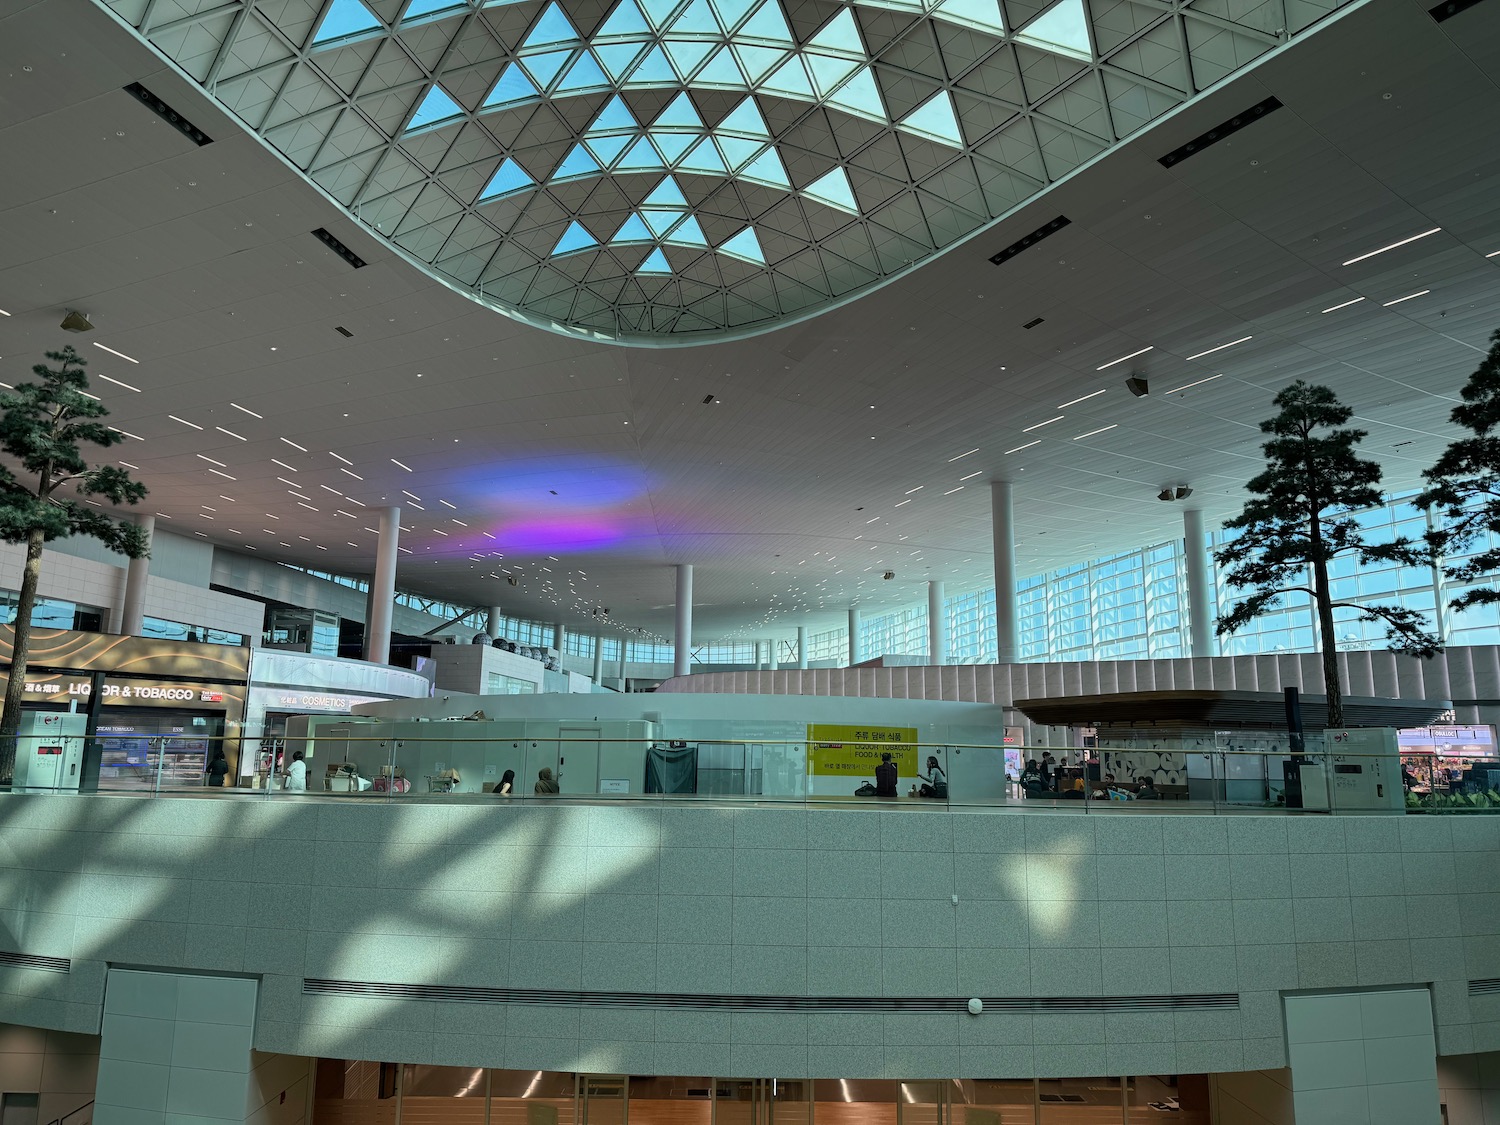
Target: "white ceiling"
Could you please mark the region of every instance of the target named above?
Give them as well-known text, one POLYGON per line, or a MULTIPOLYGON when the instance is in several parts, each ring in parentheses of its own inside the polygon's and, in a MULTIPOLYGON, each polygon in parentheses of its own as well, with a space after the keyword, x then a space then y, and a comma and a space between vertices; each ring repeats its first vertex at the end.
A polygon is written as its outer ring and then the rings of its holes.
POLYGON ((18 382, 44 350, 71 341, 89 355, 91 373, 125 380, 140 394, 94 379, 127 440, 117 455, 139 468, 163 527, 269 557, 360 575, 373 566, 373 507, 404 502, 400 584, 417 591, 585 627, 592 605, 610 606, 615 623, 670 634, 673 562, 696 563, 697 637, 764 636, 837 624, 851 601, 871 610, 921 601, 925 579, 945 579, 950 593, 990 583, 989 479, 1015 481, 1022 574, 1179 535, 1182 506, 1155 500, 1164 484, 1189 484, 1210 520, 1231 515, 1259 461, 1257 428, 1276 390, 1297 376, 1329 383, 1355 410, 1392 488, 1410 487, 1452 434, 1445 419, 1500 313, 1500 200, 1500 4, 1482 3, 1440 25, 1408 0, 1378 0, 1356 8, 1050 190, 1039 200, 912 274, 818 319, 749 340, 664 351, 564 339, 495 314, 436 284, 367 235, 87 0, 43 0, 0 19, 0 310, 0 380, 18 382), (1167 171, 1155 159, 1271 93, 1287 107, 1167 171), (139 80, 215 138, 197 148, 119 88, 139 80), (997 268, 987 258, 1061 212, 1072 225, 997 268), (370 264, 353 271, 307 233, 325 225, 370 264), (55 327, 68 307, 87 311, 98 330, 72 338, 55 327), (1442 232, 1348 267, 1342 261, 1435 226, 1442 232), (1122 386, 1131 372, 1149 378, 1153 394, 1136 400, 1122 386), (1192 362, 1184 357, 1247 335, 1251 341, 1192 362), (488 576, 502 562, 520 576, 517 588, 488 576), (1101 372, 1099 365, 1149 345, 1154 350, 1101 372), (1170 397, 1164 391, 1221 373, 1222 377, 1170 397), (132 365, 92 346, 97 341, 139 359, 132 365), (1103 387, 1107 392, 1060 412, 1056 406, 1103 387), (1432 293, 1388 308, 1383 303, 1425 288, 1432 293))

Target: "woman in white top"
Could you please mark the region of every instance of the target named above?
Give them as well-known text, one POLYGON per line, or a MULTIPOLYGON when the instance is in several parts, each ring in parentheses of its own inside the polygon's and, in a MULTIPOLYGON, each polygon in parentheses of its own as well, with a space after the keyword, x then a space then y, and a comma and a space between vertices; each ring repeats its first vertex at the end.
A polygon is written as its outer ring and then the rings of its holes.
POLYGON ((287 770, 284 783, 284 789, 288 791, 298 791, 305 792, 307 788, 306 775, 307 770, 303 752, 299 750, 294 753, 292 762, 287 770))

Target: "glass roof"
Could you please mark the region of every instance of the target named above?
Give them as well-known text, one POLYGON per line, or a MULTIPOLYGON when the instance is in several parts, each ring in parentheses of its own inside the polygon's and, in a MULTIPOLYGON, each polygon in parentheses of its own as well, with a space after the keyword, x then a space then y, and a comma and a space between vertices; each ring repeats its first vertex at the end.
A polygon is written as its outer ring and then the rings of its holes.
MULTIPOLYGON (((183 6, 183 0, 94 0, 111 8, 360 223, 431 273, 503 312, 557 330, 634 343, 689 341, 761 331, 848 299, 912 268, 1016 209, 1057 180, 1280 44, 1253 5, 1225 8, 1221 0, 883 0, 249 0, 183 6)), ((1284 0, 1282 20, 1295 38, 1345 0, 1284 0)))

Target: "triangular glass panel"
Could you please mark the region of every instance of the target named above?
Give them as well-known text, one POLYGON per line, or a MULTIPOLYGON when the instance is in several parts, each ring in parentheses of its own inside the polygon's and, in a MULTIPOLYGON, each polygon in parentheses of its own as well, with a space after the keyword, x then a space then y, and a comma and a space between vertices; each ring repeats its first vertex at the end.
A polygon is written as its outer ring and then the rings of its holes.
POLYGON ((603 165, 610 165, 633 140, 635 135, 627 134, 595 138, 590 136, 585 143, 597 160, 603 165))
POLYGON ((683 218, 682 211, 667 211, 643 209, 640 213, 643 220, 655 238, 662 238, 683 218))
POLYGON ((551 177, 555 182, 590 175, 602 171, 599 164, 582 145, 575 145, 558 167, 551 177))
POLYGON ((594 35, 594 39, 613 37, 638 36, 649 35, 651 30, 635 0, 623 0, 594 35))
POLYGON ((799 98, 811 99, 816 96, 801 58, 793 54, 780 68, 761 84, 762 90, 799 98))
POLYGON ((667 40, 664 45, 678 73, 686 79, 718 45, 712 40, 667 40))
POLYGON ((413 0, 402 16, 402 22, 445 11, 467 7, 467 0, 413 0))
POLYGON ((663 239, 670 244, 693 246, 706 248, 708 243, 695 216, 689 215, 663 239))
POLYGON ((627 130, 639 130, 640 125, 622 98, 617 94, 604 106, 589 128, 589 134, 627 130))
POLYGON ((539 97, 540 93, 538 88, 517 64, 511 63, 504 70, 483 104, 483 108, 488 109, 497 108, 539 97))
POLYGON ((722 31, 714 14, 707 0, 693 0, 672 23, 669 32, 674 35, 721 35, 722 31))
POLYGON ((718 252, 759 265, 765 265, 764 256, 753 228, 748 226, 717 247, 718 252))
POLYGON ((859 67, 858 63, 847 58, 816 54, 807 54, 805 59, 820 97, 826 97, 834 88, 859 67))
POLYGON ((684 91, 672 100, 662 111, 652 125, 652 129, 678 128, 703 129, 704 124, 688 93, 684 91))
POLYGON ((805 45, 805 50, 825 50, 837 53, 849 53, 865 58, 865 51, 851 9, 845 7, 821 30, 805 45))
POLYGON ((792 47, 796 45, 781 9, 778 0, 765 0, 765 2, 737 32, 736 38, 743 37, 764 40, 777 44, 792 47))
POLYGON ((570 223, 553 250, 552 254, 556 256, 594 247, 600 244, 579 222, 575 221, 570 223))
POLYGON ((573 53, 572 48, 532 56, 522 56, 521 63, 536 84, 545 89, 557 75, 573 53))
POLYGON ((726 31, 732 31, 737 23, 755 6, 755 0, 709 0, 726 31))
POLYGON ((883 104, 877 84, 869 68, 861 68, 827 98, 827 105, 841 109, 854 115, 885 123, 890 121, 883 104))
POLYGON ((644 49, 646 44, 639 42, 627 43, 599 44, 592 49, 614 82, 621 82, 644 49))
POLYGON ((463 115, 461 107, 435 83, 428 91, 406 128, 407 132, 454 119, 463 115))
POLYGON ((651 50, 631 74, 625 84, 629 86, 646 86, 677 85, 679 80, 671 64, 659 45, 651 50))
POLYGON ((716 55, 699 71, 694 80, 695 85, 705 85, 734 88, 746 88, 748 84, 730 49, 726 46, 720 49, 716 55))
POLYGON ((690 153, 679 162, 678 167, 680 171, 706 174, 727 175, 728 169, 712 139, 704 137, 690 153))
POLYGON ((679 5, 680 0, 642 0, 642 5, 647 16, 655 28, 660 29, 665 25, 679 5))
POLYGON ((715 133, 732 133, 768 141, 772 139, 754 97, 747 97, 716 126, 715 133))
POLYGON ((382 26, 379 21, 360 0, 334 0, 312 38, 312 47, 322 47, 345 38, 375 30, 382 26))
POLYGON ((802 189, 802 194, 830 206, 856 214, 859 210, 846 171, 841 167, 836 167, 802 189))
POLYGON ((737 170, 758 155, 765 145, 765 141, 753 141, 731 137, 718 138, 719 146, 726 162, 731 169, 737 170))
POLYGON ((1086 61, 1092 58, 1087 21, 1083 0, 1061 0, 1013 36, 1015 40, 1050 51, 1086 61))
POLYGON ((942 90, 918 107, 897 123, 898 127, 919 136, 955 147, 963 147, 963 139, 956 117, 951 97, 946 90, 942 90))
POLYGON ((739 176, 745 180, 783 189, 790 190, 791 186, 783 165, 775 148, 769 146, 763 153, 739 172, 739 176))
POLYGON ((513 159, 507 157, 497 169, 480 195, 480 202, 485 202, 534 185, 536 181, 513 159))
POLYGON ((585 50, 556 87, 556 93, 575 93, 593 89, 610 88, 611 82, 590 53, 585 50))
POLYGON ((639 215, 631 214, 610 241, 614 243, 649 242, 656 240, 639 215))
POLYGON ((560 6, 553 0, 544 11, 522 45, 522 50, 576 42, 580 38, 576 30, 563 12, 560 6))
POLYGON ((637 273, 666 275, 671 273, 671 268, 662 250, 658 248, 652 251, 638 268, 637 273))
POLYGON ((667 162, 674 163, 698 140, 698 136, 690 133, 671 133, 654 131, 649 134, 653 144, 667 162))
POLYGON ((675 181, 671 176, 666 176, 643 200, 643 206, 688 208, 688 202, 675 181))
POLYGON ((647 138, 641 137, 617 163, 616 170, 620 172, 664 169, 664 165, 660 156, 647 138))
POLYGON ((933 17, 965 25, 998 36, 1005 35, 1004 21, 997 0, 943 0, 932 13, 933 17))
POLYGON ((788 52, 783 49, 748 45, 736 44, 734 50, 742 69, 752 84, 758 82, 787 58, 788 52))

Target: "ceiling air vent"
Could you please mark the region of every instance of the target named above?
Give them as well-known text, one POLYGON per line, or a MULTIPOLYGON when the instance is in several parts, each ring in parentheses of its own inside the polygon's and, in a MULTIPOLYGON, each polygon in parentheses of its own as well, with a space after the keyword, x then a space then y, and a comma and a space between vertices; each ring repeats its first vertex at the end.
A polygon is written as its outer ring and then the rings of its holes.
POLYGON ((342 326, 335 326, 335 331, 347 338, 351 338, 354 334, 346 328, 342 326))
POLYGON ((1055 219, 989 258, 992 264, 1001 265, 1021 252, 1070 224, 1070 220, 1065 216, 1059 215, 1055 219))
POLYGON ((1282 107, 1282 103, 1276 97, 1272 96, 1233 117, 1160 158, 1159 162, 1162 166, 1170 168, 1282 107))
POLYGON ((1023 329, 1029 330, 1034 328, 1045 322, 1043 317, 1036 317, 1022 325, 1023 329))
POLYGON ((70 973, 70 959, 0 951, 0 965, 57 973, 70 973))
POLYGON ((212 139, 154 94, 139 83, 132 83, 123 89, 200 147, 213 143, 212 139))
POLYGON ((1468 994, 1472 997, 1477 996, 1500 995, 1500 978, 1486 978, 1482 979, 1473 979, 1468 982, 1468 994))
POLYGON ((1429 10, 1429 15, 1437 22, 1442 22, 1476 5, 1481 0, 1448 0, 1448 2, 1437 5, 1429 10))
MULTIPOLYGON (((303 994, 356 996, 402 1000, 636 1009, 739 1010, 790 1012, 967 1012, 968 997, 831 997, 607 992, 356 981, 308 978, 303 981, 303 994)), ((1238 1009, 1238 993, 1145 996, 1015 997, 982 998, 984 1011, 1037 1012, 1124 1012, 1238 1009)))
POLYGON ((318 228, 311 233, 343 259, 355 269, 364 267, 367 263, 335 237, 325 228, 318 228))

